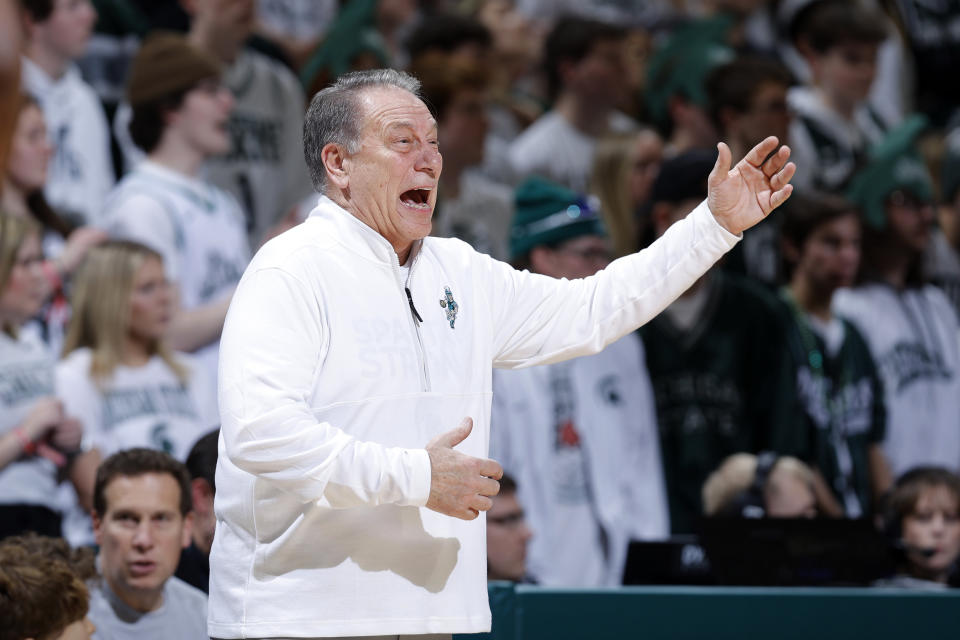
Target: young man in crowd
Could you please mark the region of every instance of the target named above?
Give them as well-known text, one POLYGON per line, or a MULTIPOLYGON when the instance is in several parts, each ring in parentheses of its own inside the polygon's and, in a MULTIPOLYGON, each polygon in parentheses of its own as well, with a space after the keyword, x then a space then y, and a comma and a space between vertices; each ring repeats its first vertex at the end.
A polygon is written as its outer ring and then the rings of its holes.
POLYGON ((99 567, 102 578, 91 594, 90 617, 99 630, 99 637, 115 639, 160 640, 174 637, 185 640, 207 640, 206 624, 207 600, 202 592, 173 577, 182 549, 190 543, 192 524, 190 478, 184 466, 165 453, 148 449, 128 449, 108 457, 98 469, 94 495, 94 528, 96 541, 100 548, 99 567))
POLYGON ((889 134, 882 144, 872 151, 870 163, 854 178, 846 195, 861 209, 864 233, 862 265, 856 287, 838 291, 833 305, 836 313, 850 319, 863 334, 881 374, 888 417, 884 449, 895 477, 918 465, 938 465, 955 469, 960 462, 960 429, 956 426, 960 409, 960 347, 957 340, 959 329, 956 313, 941 290, 927 283, 923 269, 923 256, 928 247, 934 215, 932 182, 925 164, 913 142, 925 123, 917 116, 889 134))
POLYGON ((73 63, 85 50, 97 15, 89 0, 19 0, 24 10, 25 38, 22 77, 24 90, 35 97, 41 105, 54 152, 47 180, 46 195, 49 202, 57 211, 77 226, 99 223, 103 203, 115 181, 110 149, 109 128, 103 109, 94 91, 82 78, 73 63))
POLYGON ((792 198, 781 219, 783 250, 789 278, 781 290, 782 310, 787 345, 786 378, 794 381, 798 421, 773 424, 771 448, 781 454, 797 456, 812 465, 817 473, 818 500, 824 513, 857 518, 874 513, 877 501, 891 485, 889 466, 882 449, 887 419, 880 377, 866 341, 853 324, 833 313, 832 302, 836 290, 853 285, 861 258, 861 223, 855 206, 839 197, 792 198))
MULTIPOLYGON (((491 418, 491 456, 518 480, 520 502, 525 506, 529 523, 538 534, 530 543, 529 572, 538 583, 548 586, 610 587, 620 584, 629 540, 665 538, 669 531, 652 392, 644 361, 644 349, 635 332, 616 341, 598 354, 552 365, 494 373, 494 400, 491 418)), ((516 190, 516 213, 511 232, 511 253, 516 266, 554 278, 578 279, 591 276, 611 262, 611 248, 594 201, 542 178, 532 177, 516 190)))
POLYGON ((788 95, 790 108, 795 115, 790 128, 790 140, 798 166, 796 186, 801 189, 811 188, 841 194, 852 176, 865 162, 869 146, 879 141, 891 125, 867 101, 876 73, 878 48, 887 35, 887 28, 880 14, 857 3, 832 0, 817 3, 809 9, 809 16, 802 22, 797 34, 798 47, 810 66, 813 85, 793 88, 788 95))
POLYGON ((546 39, 544 52, 549 94, 553 102, 553 108, 535 121, 512 143, 508 151, 508 160, 518 179, 535 174, 548 178, 578 192, 585 192, 589 180, 596 140, 607 132, 628 130, 636 124, 617 110, 626 100, 623 80, 626 73, 625 46, 626 32, 620 27, 577 17, 566 17, 558 20, 546 39))
MULTIPOLYGON (((780 358, 783 350, 774 298, 757 284, 714 267, 640 331, 646 348, 647 365, 655 393, 661 452, 669 504, 671 529, 675 533, 692 533, 702 512, 701 489, 708 475, 731 454, 742 452, 754 453, 766 447, 770 426, 789 418, 787 387, 783 387, 780 358)), ((700 202, 707 193, 707 182, 715 156, 712 152, 691 151, 664 162, 653 189, 651 219, 656 237, 661 237, 675 224, 683 219, 692 203, 700 202)))
MULTIPOLYGON (((765 58, 753 57, 739 57, 716 68, 706 77, 705 88, 708 99, 708 111, 720 137, 731 149, 734 155, 744 153, 768 135, 786 139, 791 118, 787 106, 787 92, 791 84, 790 74, 781 64, 765 58)), ((766 220, 745 236, 743 242, 728 255, 724 262, 724 268, 753 278, 771 286, 776 285, 780 263, 777 228, 780 217, 773 217, 766 220)))
POLYGON ((230 92, 220 83, 220 67, 216 60, 189 44, 183 36, 159 33, 145 42, 135 58, 128 81, 127 96, 134 115, 129 128, 134 141, 147 153, 147 158, 122 180, 108 200, 104 217, 105 226, 112 235, 141 242, 162 255, 168 279, 174 286, 174 310, 169 333, 169 345, 175 349, 195 353, 202 373, 215 386, 219 337, 231 296, 251 255, 240 207, 231 195, 200 178, 204 161, 228 150, 230 143, 227 126, 233 102, 230 92))
POLYGON ((185 463, 191 478, 191 485, 193 520, 191 531, 191 544, 182 552, 176 573, 177 577, 206 593, 209 589, 209 556, 215 532, 216 520, 214 511, 215 481, 215 473, 218 455, 219 428, 203 436, 193 445, 185 463))

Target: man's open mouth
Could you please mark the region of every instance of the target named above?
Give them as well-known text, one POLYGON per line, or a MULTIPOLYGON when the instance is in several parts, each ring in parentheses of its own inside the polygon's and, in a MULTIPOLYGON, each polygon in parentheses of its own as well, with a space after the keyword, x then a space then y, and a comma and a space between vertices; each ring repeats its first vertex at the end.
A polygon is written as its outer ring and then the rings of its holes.
POLYGON ((431 190, 427 188, 415 188, 402 193, 400 197, 401 202, 407 206, 415 208, 428 210, 430 208, 429 197, 431 190))

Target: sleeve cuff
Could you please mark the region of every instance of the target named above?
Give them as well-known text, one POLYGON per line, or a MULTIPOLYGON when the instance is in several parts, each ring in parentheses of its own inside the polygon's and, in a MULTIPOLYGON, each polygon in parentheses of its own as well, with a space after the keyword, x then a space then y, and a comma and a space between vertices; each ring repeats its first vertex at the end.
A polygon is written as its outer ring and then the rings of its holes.
POLYGON ((402 506, 408 506, 425 507, 429 499, 432 477, 432 470, 429 455, 426 449, 403 449, 403 457, 405 464, 409 469, 409 479, 410 485, 407 494, 407 499, 402 506))
POLYGON ((709 207, 706 198, 690 214, 698 218, 698 222, 703 221, 705 228, 709 228, 713 234, 722 239, 727 246, 731 248, 743 238, 743 234, 735 235, 729 231, 718 222, 709 207))

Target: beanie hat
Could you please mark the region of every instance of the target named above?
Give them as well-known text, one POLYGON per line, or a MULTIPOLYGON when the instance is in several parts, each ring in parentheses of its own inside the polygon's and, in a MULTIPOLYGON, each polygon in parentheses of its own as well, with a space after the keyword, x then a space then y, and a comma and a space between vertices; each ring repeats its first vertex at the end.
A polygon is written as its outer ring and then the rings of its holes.
POLYGON ((903 124, 889 132, 886 137, 871 149, 867 165, 854 174, 846 193, 847 197, 861 209, 863 219, 872 229, 881 230, 886 227, 886 214, 885 201, 890 194, 898 190, 907 190, 915 197, 927 202, 933 202, 933 187, 927 166, 914 144, 917 135, 927 127, 927 118, 917 115, 909 118, 903 124))
POLYGON ((514 259, 527 253, 536 246, 551 245, 567 239, 588 235, 606 236, 604 227, 599 215, 599 203, 596 198, 584 196, 541 177, 533 176, 518 186, 515 192, 515 209, 510 238, 510 255, 514 259))
POLYGON ((133 60, 127 81, 126 96, 131 106, 136 106, 191 89, 203 80, 220 77, 222 67, 214 58, 190 45, 184 36, 168 32, 163 32, 149 37, 143 44, 133 60))
POLYGON ((677 204, 690 199, 702 200, 708 196, 708 178, 716 162, 717 152, 708 150, 690 150, 663 162, 651 191, 650 204, 663 202, 677 204))

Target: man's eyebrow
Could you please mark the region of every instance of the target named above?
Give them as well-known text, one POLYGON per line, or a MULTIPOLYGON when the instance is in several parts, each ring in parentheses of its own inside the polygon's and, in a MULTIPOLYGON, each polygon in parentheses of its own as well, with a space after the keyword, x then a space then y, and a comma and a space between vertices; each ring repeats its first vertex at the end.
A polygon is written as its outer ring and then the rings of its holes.
MULTIPOLYGON (((388 124, 386 128, 387 132, 399 129, 407 129, 413 131, 416 129, 415 125, 409 121, 399 121, 388 124)), ((431 118, 430 123, 430 131, 433 132, 438 129, 437 121, 431 118)))

